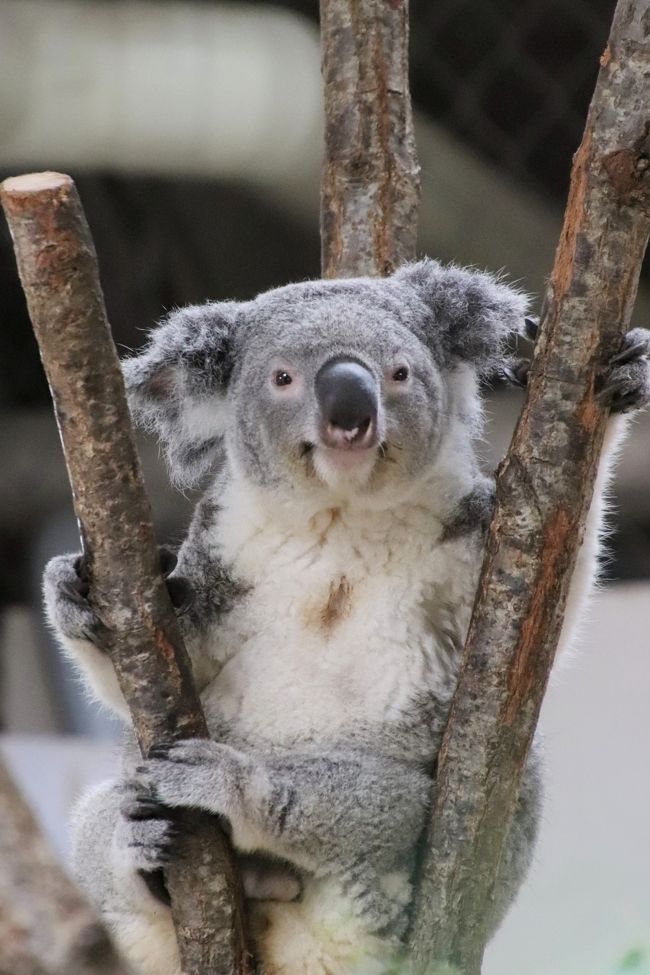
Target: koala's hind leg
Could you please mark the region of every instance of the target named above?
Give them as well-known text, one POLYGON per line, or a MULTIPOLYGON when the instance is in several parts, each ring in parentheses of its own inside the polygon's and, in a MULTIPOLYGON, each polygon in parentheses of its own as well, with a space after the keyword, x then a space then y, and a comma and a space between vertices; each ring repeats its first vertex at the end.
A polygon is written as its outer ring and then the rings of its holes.
POLYGON ((139 975, 180 975, 181 970, 176 939, 169 909, 151 890, 142 875, 142 871, 155 873, 166 860, 173 837, 169 833, 170 824, 163 820, 149 821, 124 818, 124 808, 134 801, 122 783, 111 781, 103 783, 85 794, 77 805, 74 816, 72 856, 73 870, 79 883, 111 931, 120 950, 139 975))

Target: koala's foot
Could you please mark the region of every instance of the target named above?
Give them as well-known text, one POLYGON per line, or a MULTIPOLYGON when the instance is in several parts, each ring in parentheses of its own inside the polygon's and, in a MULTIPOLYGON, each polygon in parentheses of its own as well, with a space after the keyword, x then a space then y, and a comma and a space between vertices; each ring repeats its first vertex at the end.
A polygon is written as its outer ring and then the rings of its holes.
POLYGON ((238 856, 238 863, 240 868, 243 888, 246 898, 254 900, 272 900, 282 902, 292 902, 298 900, 302 894, 302 882, 297 871, 287 862, 269 860, 257 854, 248 854, 238 856))
POLYGON ((173 857, 180 832, 180 826, 171 810, 158 802, 136 781, 127 781, 121 786, 124 797, 120 807, 120 816, 114 838, 114 854, 126 868, 139 874, 152 895, 160 902, 170 905, 170 898, 164 881, 163 870, 173 857))
POLYGON ((613 413, 625 413, 644 408, 650 404, 650 329, 634 328, 624 336, 621 351, 611 359, 607 372, 599 386, 597 395, 600 401, 607 405, 613 413))
MULTIPOLYGON (((105 646, 108 631, 91 606, 89 575, 84 555, 66 555, 52 558, 45 568, 43 584, 46 608, 50 621, 64 638, 87 640, 101 650, 105 646)), ((192 603, 192 591, 189 583, 184 577, 170 577, 177 563, 176 554, 162 545, 159 549, 161 571, 164 577, 172 603, 180 616, 192 603)))

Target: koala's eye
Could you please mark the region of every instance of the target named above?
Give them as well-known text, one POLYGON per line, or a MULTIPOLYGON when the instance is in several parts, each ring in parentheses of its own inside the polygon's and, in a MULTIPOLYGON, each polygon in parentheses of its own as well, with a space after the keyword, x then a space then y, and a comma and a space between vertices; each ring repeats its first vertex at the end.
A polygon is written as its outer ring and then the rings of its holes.
POLYGON ((281 387, 290 385, 293 381, 291 375, 287 372, 283 370, 275 372, 274 376, 273 381, 276 386, 281 387))
POLYGON ((407 366, 401 366, 397 369, 396 369, 392 376, 393 381, 399 382, 403 382, 407 380, 409 376, 409 370, 407 366))

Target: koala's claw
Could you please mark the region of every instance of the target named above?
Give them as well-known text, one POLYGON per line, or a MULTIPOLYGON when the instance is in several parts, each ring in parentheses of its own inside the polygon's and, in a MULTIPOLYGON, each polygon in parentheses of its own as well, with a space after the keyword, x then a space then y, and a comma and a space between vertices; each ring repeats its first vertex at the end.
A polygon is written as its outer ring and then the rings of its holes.
POLYGON ((125 797, 120 808, 121 819, 119 824, 118 843, 133 869, 143 873, 150 873, 166 866, 174 855, 181 828, 172 810, 162 805, 151 791, 143 789, 142 784, 138 780, 125 782, 124 787, 125 797))
POLYGON ((122 815, 131 820, 156 819, 169 819, 170 813, 169 809, 157 801, 153 795, 149 796, 142 794, 134 798, 128 799, 122 804, 121 811, 122 815))
POLYGON ((80 607, 88 607, 87 601, 89 590, 88 584, 77 578, 78 579, 64 581, 60 583, 60 590, 67 598, 80 607))
POLYGON ((643 408, 650 403, 650 330, 635 328, 624 337, 622 348, 611 360, 608 374, 600 381, 596 396, 603 405, 608 406, 613 413, 624 413, 643 408))
POLYGON ((176 552, 167 546, 162 545, 158 547, 159 563, 161 573, 165 579, 173 572, 176 567, 178 559, 176 552))
POLYGON ((177 615, 184 615, 191 607, 194 601, 195 595, 194 590, 188 580, 184 577, 179 576, 177 577, 166 577, 165 580, 169 596, 177 615))
POLYGON ((539 318, 535 316, 528 316, 524 318, 525 327, 524 331, 525 335, 530 341, 535 342, 537 338, 539 329, 539 318))
POLYGON ((177 554, 167 546, 158 546, 160 569, 166 584, 170 599, 178 615, 182 615, 193 605, 195 593, 188 579, 182 576, 171 576, 177 566, 178 560, 177 554))
POLYGON ((610 366, 619 365, 627 363, 640 358, 650 356, 650 329, 636 328, 626 334, 623 340, 621 351, 610 360, 610 366))
POLYGON ((228 746, 221 746, 210 739, 194 738, 167 742, 161 742, 151 747, 148 758, 153 759, 162 759, 166 761, 191 765, 201 765, 207 762, 218 760, 222 751, 228 750, 228 746))
POLYGON ((502 376, 508 383, 526 389, 531 363, 530 359, 510 359, 502 368, 502 376))
POLYGON ((51 559, 45 568, 43 584, 46 607, 50 621, 63 637, 73 639, 87 641, 100 648, 105 637, 105 628, 88 601, 89 589, 88 577, 84 557, 67 555, 51 559))

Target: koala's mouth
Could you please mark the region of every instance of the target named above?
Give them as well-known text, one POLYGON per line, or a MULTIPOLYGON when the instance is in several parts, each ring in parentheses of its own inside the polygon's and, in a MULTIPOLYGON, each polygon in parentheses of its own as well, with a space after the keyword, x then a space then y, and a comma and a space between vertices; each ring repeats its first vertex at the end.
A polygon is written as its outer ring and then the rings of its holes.
POLYGON ((386 463, 391 464, 396 463, 392 457, 389 443, 376 438, 366 446, 360 438, 355 440, 354 436, 339 446, 331 446, 323 442, 321 438, 317 441, 303 441, 300 446, 300 457, 308 464, 308 474, 336 487, 348 482, 359 485, 367 483, 377 470, 386 463))
POLYGON ((377 446, 378 439, 376 418, 368 417, 352 426, 342 426, 332 422, 327 423, 322 427, 320 439, 322 446, 328 449, 346 453, 367 451, 377 446))
POLYGON ((342 443, 335 445, 310 441, 303 441, 299 446, 299 455, 301 459, 310 458, 319 446, 327 456, 333 457, 340 453, 341 457, 350 455, 350 462, 366 458, 372 453, 376 453, 380 460, 389 460, 390 444, 385 439, 379 442, 375 440, 368 445, 364 444, 362 438, 358 437, 356 430, 347 431, 348 436, 344 438, 342 443))

